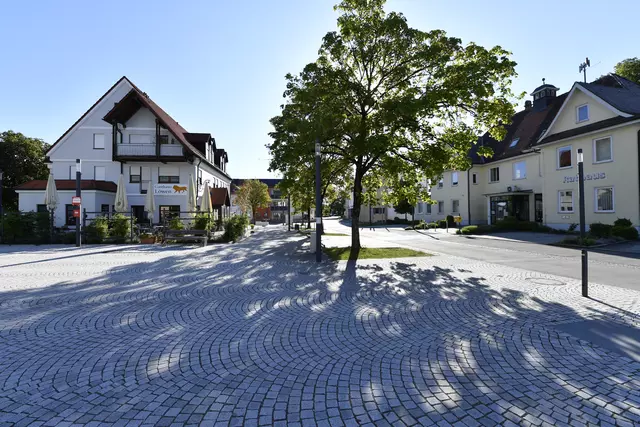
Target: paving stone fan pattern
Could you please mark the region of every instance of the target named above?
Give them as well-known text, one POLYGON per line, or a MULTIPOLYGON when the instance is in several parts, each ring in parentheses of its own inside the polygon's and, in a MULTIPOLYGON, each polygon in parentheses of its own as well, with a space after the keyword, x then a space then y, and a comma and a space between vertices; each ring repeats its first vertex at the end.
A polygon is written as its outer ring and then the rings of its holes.
POLYGON ((356 265, 326 262, 318 267, 303 251, 304 238, 267 227, 241 244, 203 248, 103 247, 82 249, 4 248, 0 254, 0 425, 63 425, 80 424, 159 425, 210 424, 253 425, 414 425, 418 424, 513 425, 571 424, 640 425, 640 363, 555 330, 553 325, 587 319, 601 319, 637 325, 640 314, 640 294, 631 291, 592 284, 591 291, 597 301, 580 298, 579 284, 562 278, 445 256, 381 261, 361 261, 356 265))

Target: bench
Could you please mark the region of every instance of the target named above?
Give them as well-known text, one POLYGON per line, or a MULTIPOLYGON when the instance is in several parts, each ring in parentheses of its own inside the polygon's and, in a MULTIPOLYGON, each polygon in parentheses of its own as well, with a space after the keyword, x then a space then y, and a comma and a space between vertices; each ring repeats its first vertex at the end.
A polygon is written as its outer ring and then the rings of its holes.
POLYGON ((208 230, 199 230, 195 229, 187 230, 178 230, 166 229, 163 235, 163 245, 165 245, 169 240, 178 242, 183 241, 200 241, 203 243, 203 247, 206 247, 208 240, 208 230))

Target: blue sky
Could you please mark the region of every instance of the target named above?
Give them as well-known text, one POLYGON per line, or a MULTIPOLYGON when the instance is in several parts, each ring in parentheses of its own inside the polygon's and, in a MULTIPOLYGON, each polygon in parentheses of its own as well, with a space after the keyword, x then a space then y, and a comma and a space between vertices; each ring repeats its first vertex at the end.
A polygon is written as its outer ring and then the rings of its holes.
MULTIPOLYGON (((337 0, 292 0, 126 1, 92 2, 72 0, 53 2, 23 0, 1 3, 0 13, 3 17, 0 27, 0 131, 11 129, 52 143, 122 75, 126 75, 187 129, 193 132, 211 132, 230 155, 229 172, 236 178, 269 177, 268 169, 269 118, 279 113, 286 72, 299 72, 306 63, 315 59, 322 35, 335 28, 336 15, 332 7, 337 0)), ((404 12, 411 26, 425 30, 440 28, 454 36, 489 47, 497 44, 513 52, 519 76, 514 85, 515 92, 530 91, 540 84, 543 77, 565 91, 579 78, 578 66, 587 55, 593 63, 588 75, 593 78, 611 71, 616 62, 628 57, 640 56, 635 31, 640 1, 611 1, 607 2, 562 0, 529 2, 458 0, 388 0, 387 9, 404 12)))

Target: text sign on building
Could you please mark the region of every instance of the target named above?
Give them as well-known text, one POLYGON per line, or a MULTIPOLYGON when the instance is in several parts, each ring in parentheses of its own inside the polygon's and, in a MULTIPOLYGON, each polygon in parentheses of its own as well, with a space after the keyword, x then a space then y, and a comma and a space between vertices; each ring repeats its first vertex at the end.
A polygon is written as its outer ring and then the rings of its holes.
POLYGON ((73 209, 73 217, 76 218, 80 218, 80 211, 79 209, 75 209, 74 211, 73 209))
POLYGON ((76 206, 80 206, 81 204, 81 197, 77 196, 73 196, 72 199, 72 205, 76 206))
POLYGON ((180 184, 154 184, 154 195, 174 195, 187 194, 188 186, 180 184))
MULTIPOLYGON (((586 181, 591 180, 595 180, 606 179, 606 173, 604 172, 600 172, 598 173, 593 173, 585 174, 584 176, 584 180, 586 181)), ((574 175, 576 176, 565 176, 564 179, 563 183, 567 183, 578 182, 579 180, 578 175, 574 175)))

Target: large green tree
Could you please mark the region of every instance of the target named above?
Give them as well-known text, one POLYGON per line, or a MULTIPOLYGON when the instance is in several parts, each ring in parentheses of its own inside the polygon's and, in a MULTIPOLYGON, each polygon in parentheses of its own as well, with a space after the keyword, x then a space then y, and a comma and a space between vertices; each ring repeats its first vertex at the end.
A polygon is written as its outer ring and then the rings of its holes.
POLYGON ((633 58, 629 58, 622 61, 615 65, 614 69, 616 74, 626 78, 640 84, 640 58, 635 57, 633 58))
MULTIPOLYGON (((399 200, 406 197, 412 205, 419 199, 428 200, 428 194, 418 183, 423 176, 437 178, 447 169, 466 169, 470 163, 467 154, 479 135, 487 130, 500 140, 504 134, 504 123, 508 123, 514 110, 514 96, 510 90, 511 80, 517 74, 509 53, 500 47, 487 49, 472 43, 464 45, 460 39, 448 36, 442 30, 422 31, 410 27, 402 14, 383 11, 385 0, 344 0, 335 7, 340 12, 337 31, 327 33, 322 42, 317 60, 309 64, 297 75, 287 75, 286 101, 280 116, 274 118, 292 137, 277 135, 270 148, 273 155, 279 150, 294 150, 296 145, 308 147, 317 136, 321 140, 324 153, 342 159, 350 164, 353 175, 350 185, 354 203, 352 227, 351 259, 356 259, 360 248, 359 227, 359 213, 363 200, 363 185, 371 175, 369 191, 373 182, 381 183, 387 198, 399 200)), ((482 148, 480 154, 489 155, 489 150, 482 148)))
POLYGON ((0 171, 4 173, 3 182, 3 207, 7 210, 17 210, 18 206, 18 198, 13 188, 25 182, 36 179, 47 179, 48 175, 48 169, 45 163, 45 154, 49 145, 40 139, 34 138, 30 138, 20 133, 17 133, 10 130, 0 133, 0 171))
POLYGON ((253 219, 255 222, 257 212, 259 208, 267 208, 271 200, 267 185, 257 180, 245 180, 237 191, 237 203, 245 213, 251 210, 253 219))

